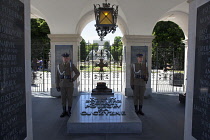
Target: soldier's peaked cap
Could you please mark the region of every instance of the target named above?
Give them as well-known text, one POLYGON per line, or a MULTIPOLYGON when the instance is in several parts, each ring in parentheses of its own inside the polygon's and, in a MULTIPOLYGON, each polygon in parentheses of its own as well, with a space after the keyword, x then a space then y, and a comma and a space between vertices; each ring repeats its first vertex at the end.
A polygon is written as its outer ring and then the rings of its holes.
POLYGON ((69 57, 69 54, 68 53, 64 53, 60 56, 67 57, 69 57))
POLYGON ((143 57, 143 54, 139 54, 141 53, 137 54, 136 53, 136 57, 143 57))

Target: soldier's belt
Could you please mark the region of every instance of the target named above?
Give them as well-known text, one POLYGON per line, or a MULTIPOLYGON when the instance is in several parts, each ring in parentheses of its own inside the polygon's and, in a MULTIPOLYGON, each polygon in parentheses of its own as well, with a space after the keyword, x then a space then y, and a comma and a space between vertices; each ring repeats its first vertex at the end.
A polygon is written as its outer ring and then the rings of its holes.
POLYGON ((69 75, 60 75, 60 79, 71 79, 71 76, 69 75))
POLYGON ((135 75, 135 78, 138 79, 145 79, 146 76, 144 75, 135 75))

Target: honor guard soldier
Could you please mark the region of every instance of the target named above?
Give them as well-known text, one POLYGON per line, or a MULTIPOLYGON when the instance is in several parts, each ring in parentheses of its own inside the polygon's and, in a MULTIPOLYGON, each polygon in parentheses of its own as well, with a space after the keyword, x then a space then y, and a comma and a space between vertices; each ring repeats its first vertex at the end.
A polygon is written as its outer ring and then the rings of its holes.
POLYGON ((72 102, 74 86, 73 82, 77 79, 80 74, 80 73, 73 63, 72 64, 68 53, 63 53, 62 56, 63 62, 61 64, 57 65, 56 85, 56 88, 58 92, 61 92, 61 96, 62 102, 63 111, 60 117, 63 117, 67 115, 70 117, 71 113, 72 102), (66 109, 66 104, 68 101, 68 113, 66 109), (75 75, 73 77, 73 73, 74 71, 75 75))
POLYGON ((131 71, 130 84, 133 91, 134 105, 136 114, 144 115, 144 113, 142 111, 143 101, 144 97, 144 93, 146 89, 146 84, 148 80, 148 69, 146 63, 143 63, 143 54, 138 54, 136 55, 137 59, 137 63, 132 64, 131 67, 131 71))

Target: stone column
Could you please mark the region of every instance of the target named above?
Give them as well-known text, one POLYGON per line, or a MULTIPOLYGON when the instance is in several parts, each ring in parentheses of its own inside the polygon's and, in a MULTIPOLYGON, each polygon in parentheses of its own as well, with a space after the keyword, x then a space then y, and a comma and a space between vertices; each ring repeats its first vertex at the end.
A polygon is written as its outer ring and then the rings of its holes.
MULTIPOLYGON (((69 52, 71 56, 70 56, 73 63, 78 69, 78 48, 82 39, 80 35, 78 34, 49 34, 48 37, 50 38, 51 42, 51 95, 56 97, 59 96, 60 96, 60 92, 57 92, 56 87, 55 79, 56 75, 56 68, 59 62, 63 61, 62 60, 61 54, 67 51, 69 52)), ((78 95, 78 81, 77 79, 74 83, 74 96, 78 95)))
POLYGON ((186 109, 185 116, 185 125, 184 136, 184 140, 195 140, 192 136, 192 132, 191 134, 192 128, 192 109, 193 101, 194 79, 194 72, 195 54, 195 47, 196 29, 196 16, 197 12, 196 7, 196 1, 192 0, 188 0, 189 6, 189 25, 188 30, 189 28, 188 34, 189 32, 189 45, 187 57, 188 62, 187 65, 188 69, 187 70, 187 75, 191 75, 187 77, 186 97, 186 106, 185 111, 186 109))
POLYGON ((183 41, 183 42, 185 45, 185 53, 184 66, 184 88, 183 92, 185 93, 186 92, 187 82, 187 66, 188 58, 187 60, 188 46, 188 40, 189 39, 183 41))
POLYGON ((24 24, 25 32, 25 66, 25 76, 26 84, 25 82, 26 92, 26 109, 27 133, 27 138, 26 136, 25 140, 33 140, 33 133, 32 116, 32 103, 31 86, 31 82, 27 82, 27 81, 31 81, 31 35, 30 28, 31 30, 30 19, 30 0, 20 0, 23 4, 24 2, 24 14, 25 22, 24 20, 25 26, 24 24))
MULTIPOLYGON (((141 50, 146 50, 148 51, 143 53, 147 53, 147 62, 149 73, 149 79, 147 83, 146 88, 145 97, 149 97, 152 91, 151 86, 151 67, 152 61, 151 63, 152 53, 152 40, 155 38, 151 35, 125 35, 122 40, 123 42, 124 47, 123 64, 124 78, 123 89, 126 89, 122 91, 125 95, 126 96, 133 96, 133 92, 130 86, 130 73, 131 63, 134 63, 134 58, 132 58, 136 56, 132 56, 130 55, 135 54, 141 52, 141 50), (134 49, 135 47, 135 51, 138 49, 139 46, 139 52, 133 52, 132 53, 132 48, 134 49)), ((136 63, 136 60, 135 61, 136 63)))

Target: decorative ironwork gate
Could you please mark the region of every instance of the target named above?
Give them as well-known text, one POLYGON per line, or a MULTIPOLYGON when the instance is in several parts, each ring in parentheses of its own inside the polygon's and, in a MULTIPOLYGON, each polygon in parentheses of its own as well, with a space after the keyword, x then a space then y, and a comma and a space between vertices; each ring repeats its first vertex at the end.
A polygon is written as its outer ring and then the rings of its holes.
POLYGON ((165 45, 163 46, 153 47, 152 64, 151 84, 152 86, 153 92, 159 92, 172 93, 176 93, 183 92, 184 90, 184 46, 177 46, 169 45, 165 45))
POLYGON ((112 89, 114 93, 115 92, 121 92, 122 90, 122 54, 118 52, 116 47, 106 46, 101 46, 86 44, 86 46, 80 46, 79 53, 79 61, 80 77, 79 91, 82 92, 92 92, 92 89, 96 88, 97 82, 106 82, 107 87, 112 89))
POLYGON ((50 44, 46 43, 45 44, 41 43, 37 43, 40 41, 33 43, 31 47, 32 48, 31 59, 32 60, 31 63, 32 79, 32 83, 31 88, 32 92, 46 92, 50 91, 51 85, 51 80, 50 63, 50 44))

